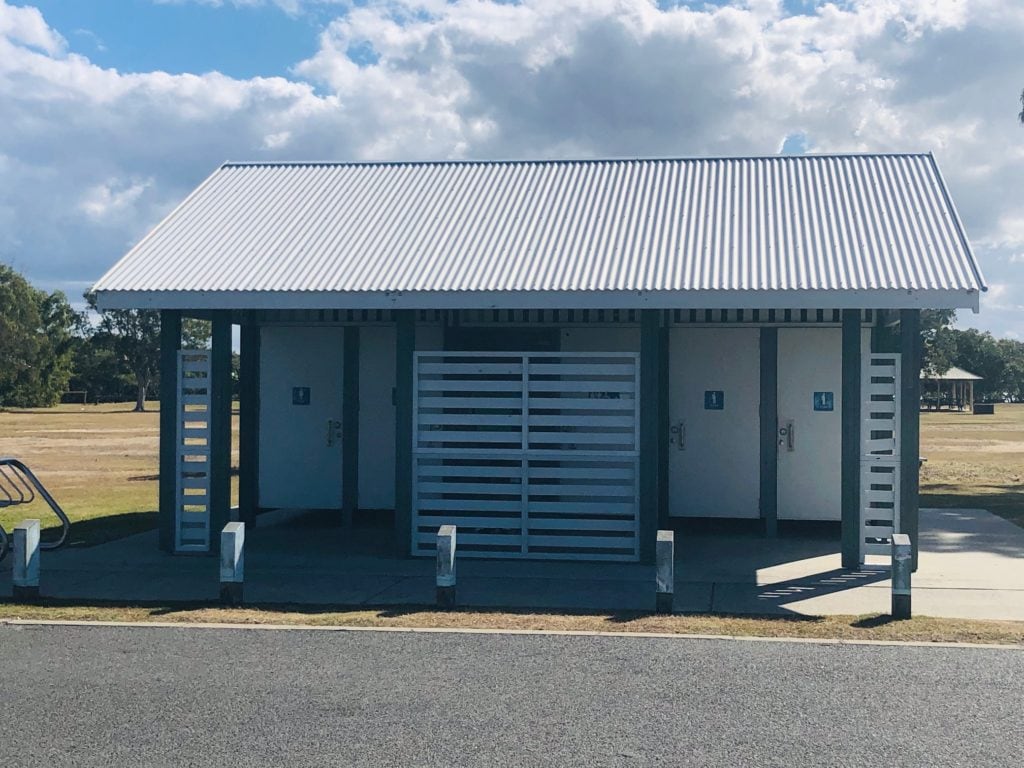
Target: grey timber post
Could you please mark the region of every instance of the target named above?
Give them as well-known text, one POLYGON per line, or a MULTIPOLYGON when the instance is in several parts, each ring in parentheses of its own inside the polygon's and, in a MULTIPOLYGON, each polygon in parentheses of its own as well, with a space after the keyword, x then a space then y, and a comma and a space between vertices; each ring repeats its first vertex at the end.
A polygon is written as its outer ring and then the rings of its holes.
POLYGON ((456 603, 456 546, 457 526, 448 524, 440 526, 437 534, 436 543, 437 556, 436 565, 436 601, 438 606, 444 608, 453 608, 456 603))
POLYGON ((343 396, 342 411, 342 489, 343 523, 346 527, 350 527, 358 507, 359 491, 359 378, 360 330, 358 326, 345 326, 344 333, 343 396))
POLYGON ((902 620, 911 618, 912 613, 911 604, 912 545, 909 536, 904 533, 893 534, 892 541, 891 615, 893 619, 902 620))
POLYGON ((255 524, 259 506, 258 490, 259 484, 259 421, 260 327, 252 322, 245 322, 240 329, 240 359, 239 382, 240 389, 239 416, 239 518, 251 527, 255 524))
POLYGON ((674 533, 670 530, 658 530, 657 534, 656 547, 656 574, 655 578, 656 592, 656 612, 660 614, 671 614, 673 607, 674 585, 674 533))
POLYGON ((861 311, 848 309, 842 311, 842 372, 841 381, 842 401, 841 424, 841 564, 844 569, 857 569, 860 564, 859 534, 860 530, 860 463, 861 439, 861 311))
POLYGON ((411 551, 412 527, 412 452, 413 384, 415 341, 415 315, 413 310, 396 310, 396 390, 395 411, 396 415, 395 474, 395 530, 398 556, 408 557, 411 551))
POLYGON ((16 525, 13 532, 12 596, 16 602, 29 602, 39 599, 40 551, 40 521, 36 519, 28 519, 16 525))
POLYGON ((669 446, 670 432, 668 399, 669 395, 669 361, 670 347, 669 328, 666 322, 659 330, 659 354, 660 360, 658 386, 659 429, 658 440, 658 527, 667 528, 670 522, 669 513, 669 446))
POLYGON ((220 599, 223 604, 233 606, 241 605, 243 601, 245 522, 237 521, 226 523, 220 535, 220 599))
POLYGON ((660 348, 659 332, 661 313, 657 310, 641 310, 640 377, 639 483, 639 553, 641 562, 649 564, 654 563, 659 514, 659 445, 659 388, 660 348))
POLYGON ((771 327, 760 329, 760 404, 759 408, 760 424, 760 512, 766 537, 775 537, 777 533, 778 503, 778 328, 771 327))
POLYGON ((912 552, 912 569, 917 570, 919 551, 919 483, 920 461, 920 365, 921 355, 920 310, 901 310, 900 318, 901 381, 900 385, 901 411, 900 440, 900 531, 910 537, 912 552))
MULTIPOLYGON (((221 530, 231 517, 231 402, 231 313, 224 310, 215 310, 212 319, 211 384, 212 391, 210 421, 210 531, 221 530)), ((220 539, 212 537, 211 546, 219 548, 220 539)))
POLYGON ((178 398, 178 354, 181 344, 181 312, 176 310, 162 310, 160 332, 160 373, 161 377, 159 427, 159 471, 158 516, 159 548, 166 552, 174 552, 177 481, 176 472, 178 447, 177 424, 178 398))

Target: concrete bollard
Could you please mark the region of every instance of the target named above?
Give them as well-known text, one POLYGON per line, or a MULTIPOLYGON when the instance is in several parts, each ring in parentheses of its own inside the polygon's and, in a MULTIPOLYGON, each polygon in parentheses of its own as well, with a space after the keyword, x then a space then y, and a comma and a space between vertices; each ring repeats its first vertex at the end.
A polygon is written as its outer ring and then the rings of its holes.
POLYGON ((457 527, 453 525, 443 525, 438 529, 436 544, 437 555, 436 568, 436 600, 439 607, 446 608, 454 607, 456 603, 456 535, 457 527))
POLYGON ((671 614, 673 609, 674 583, 674 532, 670 530, 659 530, 657 534, 656 547, 656 612, 660 614, 671 614))
POLYGON ((228 522, 221 533, 220 560, 220 599, 222 604, 233 606, 240 606, 243 602, 245 523, 241 522, 228 522))
POLYGON ((40 553, 40 520, 30 519, 17 524, 13 531, 12 595, 14 600, 20 602, 30 602, 39 599, 40 553))
POLYGON ((892 585, 891 614, 892 618, 897 620, 910 619, 912 615, 911 601, 912 548, 909 536, 905 534, 893 534, 892 539, 892 566, 891 581, 892 585))

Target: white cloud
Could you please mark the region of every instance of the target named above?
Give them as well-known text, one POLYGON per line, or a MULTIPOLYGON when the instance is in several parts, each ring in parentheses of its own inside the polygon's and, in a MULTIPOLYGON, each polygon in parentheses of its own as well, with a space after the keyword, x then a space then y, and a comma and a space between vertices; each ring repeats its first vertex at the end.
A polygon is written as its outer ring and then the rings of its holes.
MULTIPOLYGON (((218 74, 123 73, 98 67, 68 45, 33 8, 15 8, 0 1, 0 176, 0 220, 15 222, 15 231, 0 236, 0 258, 19 261, 39 281, 92 279, 223 159, 407 159, 775 153, 785 144, 814 151, 934 150, 987 273, 1000 289, 984 298, 985 314, 967 321, 1024 334, 1024 321, 1013 308, 1024 303, 1024 221, 1019 212, 1024 165, 1024 128, 1018 125, 1019 42, 1024 36, 1024 6, 1012 0, 879 0, 810 4, 802 15, 787 16, 778 0, 746 0, 721 6, 692 3, 661 9, 649 0, 526 0, 517 4, 484 0, 379 0, 338 6, 338 17, 323 30, 316 55, 296 64, 290 77, 237 80, 218 74)), ((276 3, 292 14, 331 2, 282 0, 276 3)), ((261 0, 191 0, 240 5, 261 0)))

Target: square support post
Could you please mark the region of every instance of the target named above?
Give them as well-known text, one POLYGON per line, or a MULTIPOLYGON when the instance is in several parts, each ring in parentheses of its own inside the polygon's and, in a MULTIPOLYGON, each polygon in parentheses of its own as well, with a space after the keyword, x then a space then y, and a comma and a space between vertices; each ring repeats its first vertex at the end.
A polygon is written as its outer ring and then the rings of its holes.
POLYGON ((444 608, 453 608, 456 603, 456 557, 457 529, 455 525, 446 524, 439 527, 436 539, 436 601, 438 606, 444 608))
POLYGON ((412 501, 413 463, 412 450, 414 357, 415 347, 415 315, 413 310, 396 310, 396 399, 395 403, 396 421, 395 466, 395 527, 398 556, 405 557, 410 555, 412 543, 412 501))
POLYGON ((16 525, 12 533, 12 553, 13 557, 12 572, 12 597, 17 602, 31 602, 39 599, 40 555, 40 521, 36 519, 28 519, 16 525))
POLYGON ((343 522, 345 527, 351 527, 359 502, 359 392, 360 328, 356 326, 346 326, 344 330, 343 397, 342 408, 342 490, 343 522))
POLYGON ((659 389, 660 353, 661 349, 660 336, 661 314, 659 310, 641 310, 639 434, 639 549, 640 561, 647 564, 654 564, 659 515, 659 389))
POLYGON ((660 614, 671 614, 673 609, 674 583, 674 532, 670 530, 658 530, 656 542, 656 612, 660 614))
MULTIPOLYGON (((223 310, 215 310, 212 319, 211 384, 212 389, 210 423, 210 531, 221 531, 231 517, 231 406, 231 321, 230 312, 223 310)), ((211 547, 219 550, 220 538, 211 536, 211 547)))
POLYGON ((900 396, 901 401, 900 448, 901 454, 900 465, 900 531, 909 536, 912 554, 912 569, 916 570, 918 566, 919 544, 920 405, 920 377, 921 355, 920 310, 902 310, 900 314, 900 335, 901 369, 900 396))
POLYGON ((670 437, 669 410, 669 359, 670 351, 669 328, 667 320, 659 330, 659 355, 660 361, 658 383, 659 432, 658 439, 658 528, 668 528, 670 524, 669 509, 669 441, 670 437))
POLYGON ((234 606, 240 606, 243 601, 244 565, 245 523, 236 521, 227 523, 220 534, 220 597, 223 604, 234 606))
POLYGON ((760 426, 760 513, 764 527, 764 534, 768 537, 777 537, 778 501, 778 329, 773 326, 760 329, 760 404, 759 408, 760 426))
POLYGON ((905 533, 897 533, 892 536, 891 545, 892 550, 891 557, 892 564, 891 581, 891 618, 898 620, 910 619, 912 614, 911 603, 912 548, 910 539, 905 533))
POLYGON ((860 465, 861 443, 861 370, 862 366, 861 339, 861 311, 848 309, 842 311, 842 345, 841 382, 842 400, 841 423, 841 556, 842 568, 855 569, 860 566, 860 465))
POLYGON ((176 471, 178 447, 178 355, 181 345, 181 312, 177 310, 162 310, 160 314, 160 389, 158 522, 159 546, 162 551, 173 552, 175 545, 175 530, 177 483, 176 471))
POLYGON ((239 383, 240 390, 239 443, 239 519, 251 527, 255 522, 259 507, 259 448, 260 346, 261 334, 259 326, 251 322, 245 322, 240 329, 240 360, 239 383))

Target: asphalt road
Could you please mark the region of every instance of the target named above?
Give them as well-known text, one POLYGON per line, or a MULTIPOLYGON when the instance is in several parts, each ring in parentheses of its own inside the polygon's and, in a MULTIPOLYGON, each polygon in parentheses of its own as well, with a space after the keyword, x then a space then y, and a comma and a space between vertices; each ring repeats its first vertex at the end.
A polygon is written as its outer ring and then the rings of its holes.
POLYGON ((1020 766, 1024 753, 1024 652, 986 649, 894 647, 636 638, 199 629, 0 626, 0 766, 294 766, 683 765, 706 766, 1020 766))

